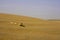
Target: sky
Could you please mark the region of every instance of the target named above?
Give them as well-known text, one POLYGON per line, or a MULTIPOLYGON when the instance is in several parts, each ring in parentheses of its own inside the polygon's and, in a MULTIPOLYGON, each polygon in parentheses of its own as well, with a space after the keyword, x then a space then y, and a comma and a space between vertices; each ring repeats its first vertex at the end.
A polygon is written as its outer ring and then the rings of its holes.
POLYGON ((60 19, 60 0, 0 0, 0 13, 4 13, 13 14, 21 15, 34 17, 38 18, 47 19, 60 19))

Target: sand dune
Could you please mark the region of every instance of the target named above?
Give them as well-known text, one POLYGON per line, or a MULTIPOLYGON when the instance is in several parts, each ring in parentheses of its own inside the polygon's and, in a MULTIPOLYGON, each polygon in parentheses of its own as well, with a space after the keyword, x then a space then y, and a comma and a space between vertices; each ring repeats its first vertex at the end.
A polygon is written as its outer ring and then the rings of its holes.
POLYGON ((49 21, 35 18, 24 16, 20 16, 8 14, 0 14, 0 40, 60 40, 60 21, 55 21, 53 22, 54 21, 49 21), (23 27, 19 26, 21 22, 23 23, 25 27, 23 27))

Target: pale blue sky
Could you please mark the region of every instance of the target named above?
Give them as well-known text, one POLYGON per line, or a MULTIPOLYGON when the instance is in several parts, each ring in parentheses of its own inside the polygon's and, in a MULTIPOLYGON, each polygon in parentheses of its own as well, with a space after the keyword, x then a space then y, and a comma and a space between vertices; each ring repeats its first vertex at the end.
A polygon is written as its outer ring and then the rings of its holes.
POLYGON ((0 0, 0 12, 3 13, 8 13, 15 14, 28 16, 40 18, 45 19, 60 19, 60 0, 0 0))

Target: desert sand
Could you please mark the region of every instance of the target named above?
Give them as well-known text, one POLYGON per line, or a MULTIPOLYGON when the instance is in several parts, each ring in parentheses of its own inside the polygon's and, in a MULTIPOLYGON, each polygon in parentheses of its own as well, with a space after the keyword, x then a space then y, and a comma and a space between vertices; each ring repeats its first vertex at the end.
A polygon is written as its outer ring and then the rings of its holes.
POLYGON ((25 16, 21 16, 20 14, 20 16, 16 15, 6 14, 1 14, 0 12, 0 40, 60 40, 60 21, 50 21, 36 18, 29 17, 25 16), (26 27, 19 26, 20 24, 20 23, 24 23, 22 24, 26 27))

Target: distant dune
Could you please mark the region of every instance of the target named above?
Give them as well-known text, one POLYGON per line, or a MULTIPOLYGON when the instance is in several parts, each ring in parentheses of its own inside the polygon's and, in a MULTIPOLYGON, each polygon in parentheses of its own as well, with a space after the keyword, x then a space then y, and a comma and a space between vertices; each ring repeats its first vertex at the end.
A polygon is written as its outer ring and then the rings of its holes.
POLYGON ((46 20, 35 18, 25 16, 19 15, 5 14, 0 13, 0 40, 60 40, 60 21, 56 21, 52 22, 54 21, 50 21, 48 20, 49 21, 46 20), (20 26, 20 25, 22 22, 25 27, 20 26))
POLYGON ((50 21, 60 21, 60 19, 47 19, 50 21))

